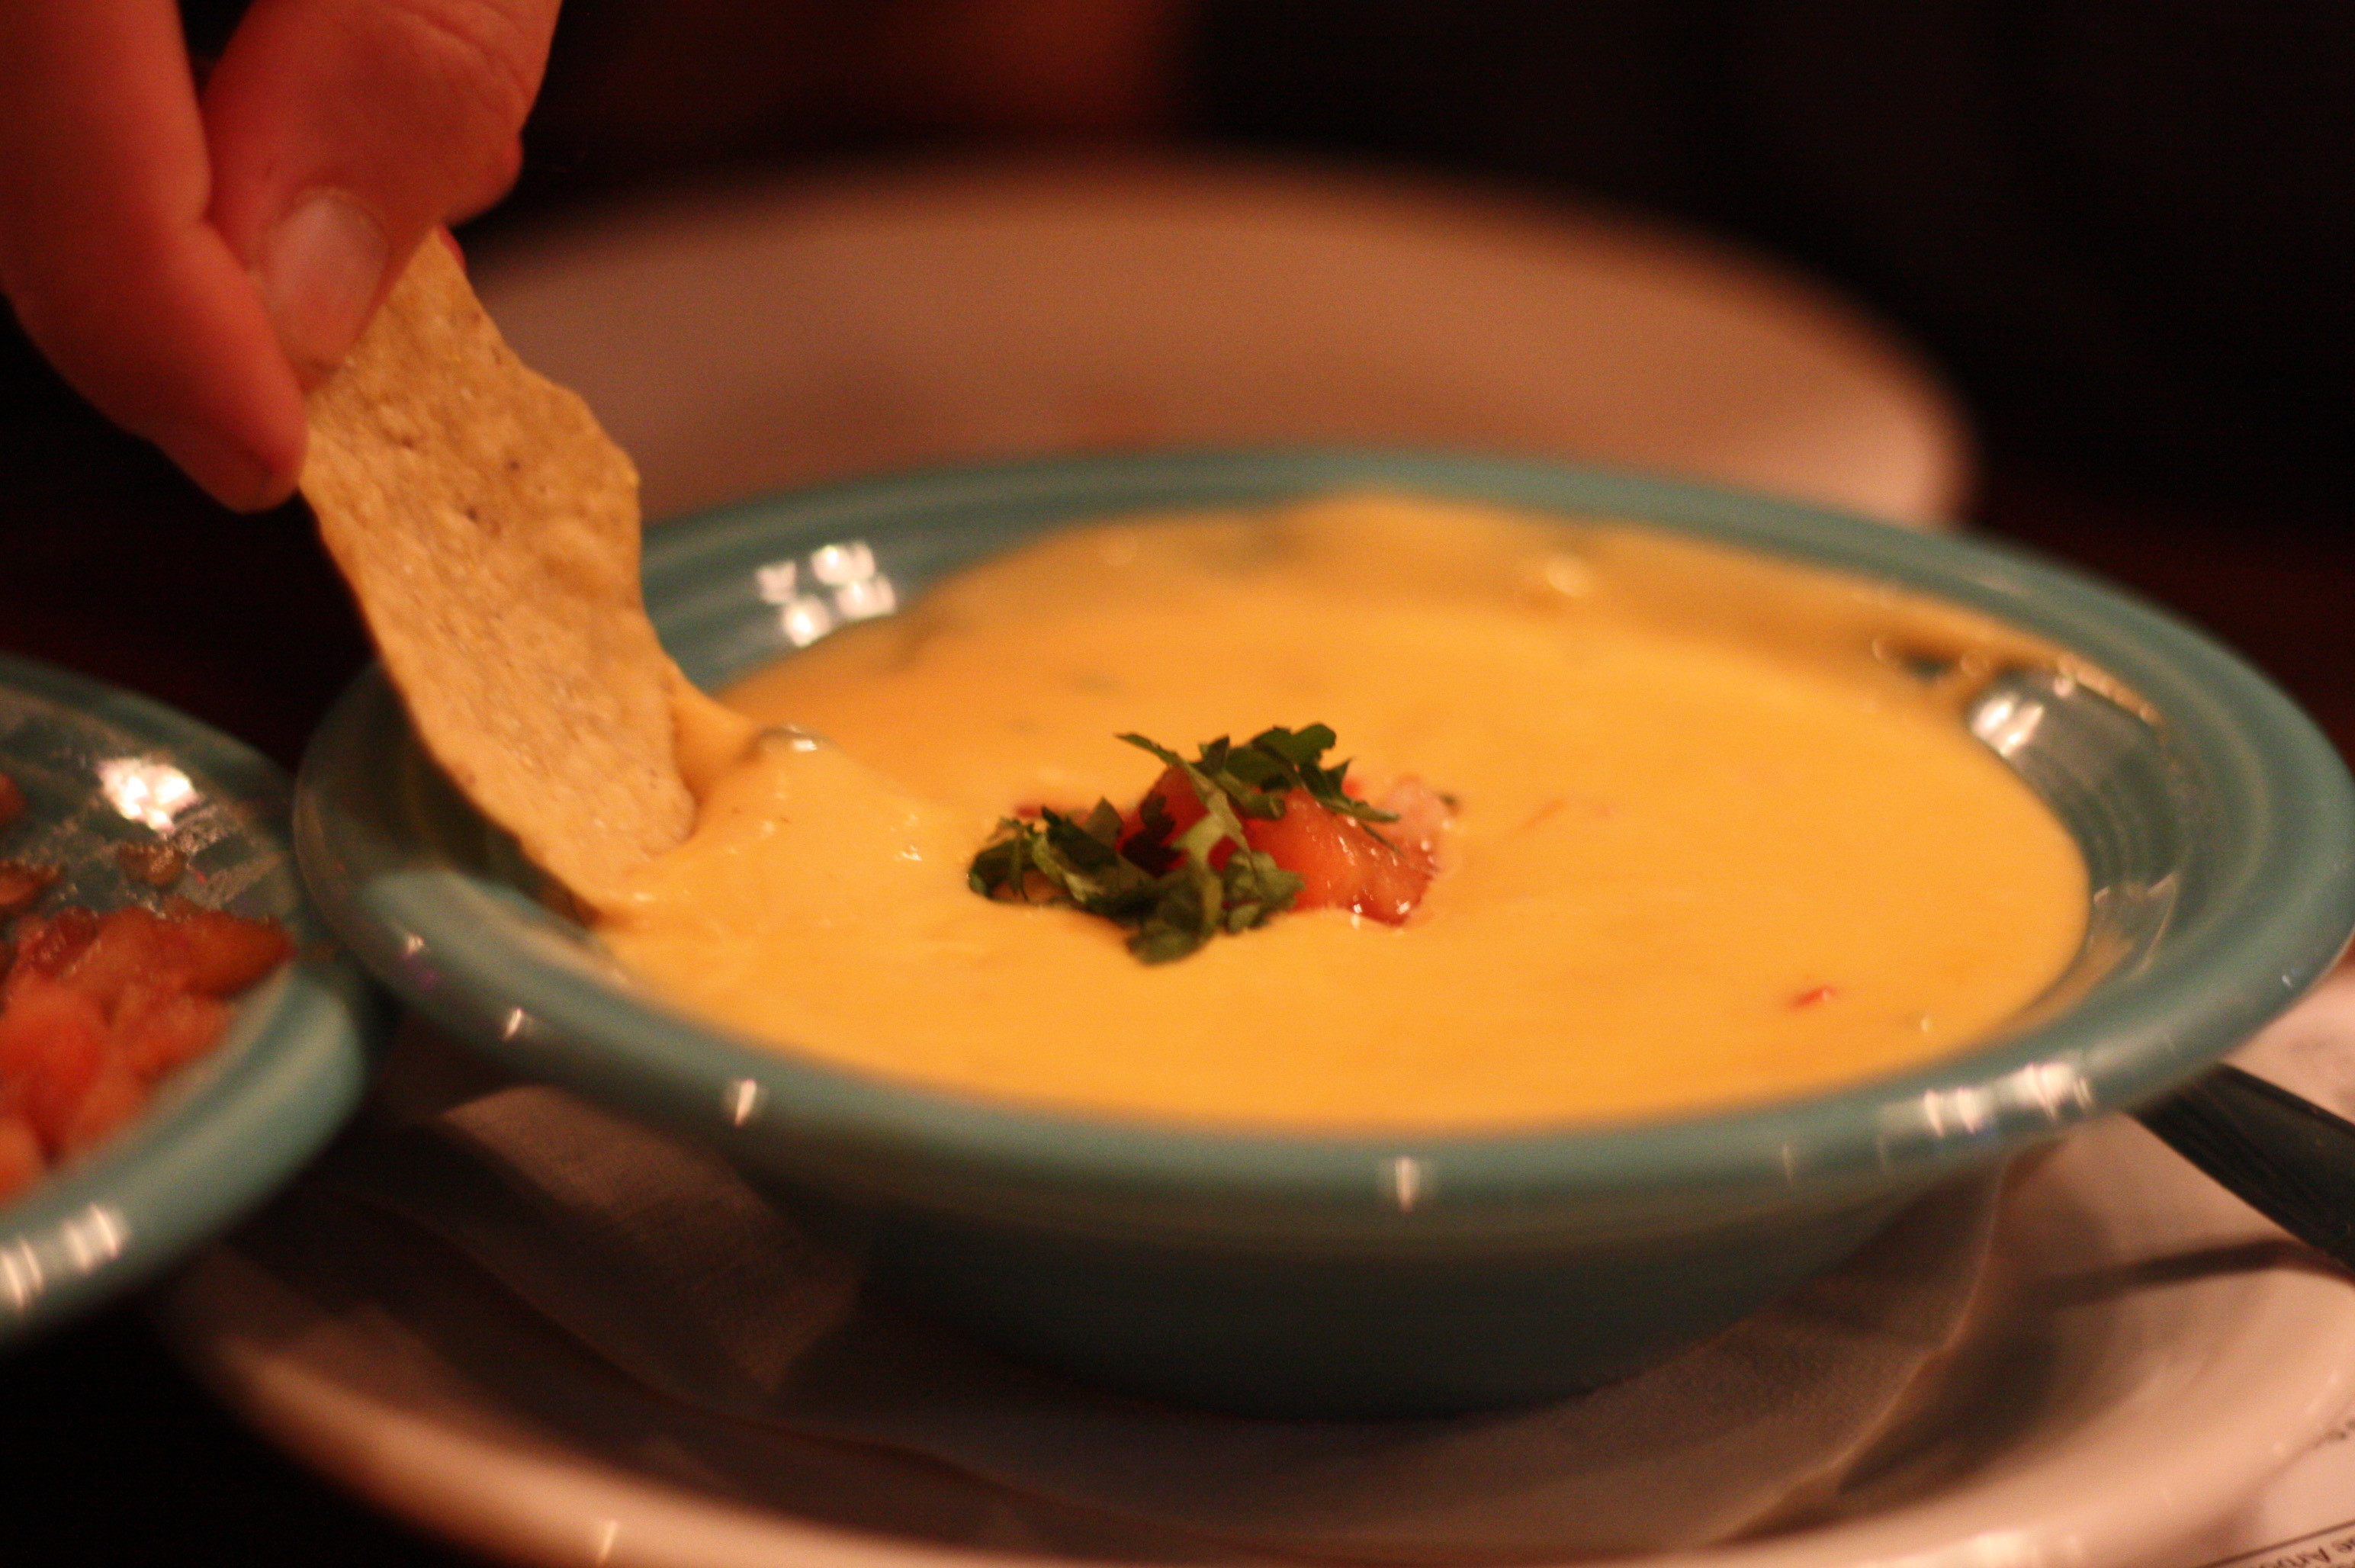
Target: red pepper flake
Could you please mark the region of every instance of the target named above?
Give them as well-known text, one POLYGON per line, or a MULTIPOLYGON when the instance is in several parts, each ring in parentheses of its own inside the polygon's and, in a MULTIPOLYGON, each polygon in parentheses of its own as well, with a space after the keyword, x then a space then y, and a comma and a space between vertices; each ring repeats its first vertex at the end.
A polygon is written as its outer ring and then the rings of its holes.
POLYGON ((0 827, 4 827, 25 811, 27 801, 20 786, 7 774, 0 773, 0 827))
POLYGON ((1822 985, 1800 993, 1792 997, 1789 1005, 1795 1009, 1813 1007, 1835 999, 1838 994, 1838 987, 1830 985, 1822 985))
POLYGON ((1569 804, 1566 796, 1554 796, 1541 803, 1521 825, 1519 831, 1525 833, 1537 827, 1563 809, 1569 804))

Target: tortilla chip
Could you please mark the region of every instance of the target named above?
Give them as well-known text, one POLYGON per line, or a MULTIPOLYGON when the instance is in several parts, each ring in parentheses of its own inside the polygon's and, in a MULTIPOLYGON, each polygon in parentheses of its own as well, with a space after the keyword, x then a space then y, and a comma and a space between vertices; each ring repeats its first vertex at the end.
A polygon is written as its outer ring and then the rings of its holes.
POLYGON ((644 608, 639 575, 640 526, 635 470, 577 396, 527 369, 496 333, 448 246, 436 238, 424 242, 344 368, 309 398, 310 448, 301 484, 424 744, 455 783, 540 866, 593 905, 631 869, 679 843, 692 825, 694 803, 676 764, 670 666, 644 608))

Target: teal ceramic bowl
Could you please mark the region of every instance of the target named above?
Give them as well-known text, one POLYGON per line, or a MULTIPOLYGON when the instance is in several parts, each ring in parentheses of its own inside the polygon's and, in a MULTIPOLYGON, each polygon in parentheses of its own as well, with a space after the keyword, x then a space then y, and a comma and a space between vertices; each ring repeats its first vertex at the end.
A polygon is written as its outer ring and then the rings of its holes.
POLYGON ((2101 667, 2141 699, 2134 709, 2031 670, 1998 677, 1970 718, 2075 833, 2093 875, 2090 933, 2075 968, 2032 1016, 1966 1054, 1903 1075, 1759 1108, 1635 1125, 1470 1136, 1222 1136, 967 1100, 882 1082, 741 1041, 671 1012, 611 968, 581 930, 540 903, 512 852, 422 759, 384 681, 368 676, 316 736, 299 784, 297 842, 316 900, 372 968, 446 1028, 513 1068, 708 1141, 859 1240, 879 1273, 1006 1346, 1083 1376, 1135 1391, 1248 1411, 1334 1413, 1428 1412, 1503 1403, 1593 1386, 1661 1360, 1838 1261, 1930 1185, 2167 1091, 2243 1040, 2328 967, 2355 924, 2355 796, 2337 755, 2307 720, 2243 663, 2178 622, 2073 573, 2002 550, 1710 488, 1537 464, 1411 454, 1315 452, 1104 458, 900 476, 774 497, 656 528, 645 571, 652 614, 689 676, 709 688, 790 653, 812 607, 774 603, 788 561, 808 583, 818 551, 863 545, 902 602, 941 574, 1047 528, 1128 512, 1267 503, 1369 485, 1635 522, 1882 580, 1993 615, 2101 667))
POLYGON ((298 940, 298 957, 239 1001, 229 1031, 210 1053, 165 1078, 140 1120, 0 1208, 0 1345, 27 1338, 130 1290, 258 1204, 317 1151, 355 1109, 367 1082, 383 1008, 358 965, 338 953, 303 895, 291 842, 292 784, 273 764, 238 742, 148 699, 46 666, 0 656, 0 767, 26 794, 30 810, 0 834, 0 859, 58 866, 65 872, 47 901, 109 908, 155 893, 130 887, 114 853, 120 844, 167 842, 188 856, 180 891, 208 906, 282 921, 298 940))

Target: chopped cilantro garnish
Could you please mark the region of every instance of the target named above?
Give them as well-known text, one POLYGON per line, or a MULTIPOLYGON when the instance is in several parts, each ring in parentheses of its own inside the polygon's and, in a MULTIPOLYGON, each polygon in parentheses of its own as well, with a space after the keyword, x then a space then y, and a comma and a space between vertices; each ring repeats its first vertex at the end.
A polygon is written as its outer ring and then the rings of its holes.
POLYGON ((1157 756, 1167 764, 1185 771, 1209 810, 1211 792, 1225 795, 1239 815, 1273 820, 1284 815, 1284 795, 1299 788, 1326 809, 1369 822, 1395 821, 1395 814, 1383 811, 1347 794, 1342 786, 1348 763, 1327 768, 1317 765, 1325 751, 1335 745, 1336 733, 1327 725, 1315 724, 1298 731, 1278 727, 1264 731, 1239 748, 1224 737, 1205 744, 1192 763, 1140 734, 1123 734, 1117 738, 1157 756))
POLYGON ((1161 963, 1187 956, 1220 933, 1240 933, 1292 907, 1304 880, 1247 843, 1242 818, 1280 819, 1291 791, 1302 791, 1319 806, 1366 824, 1395 820, 1395 816, 1345 793, 1346 763, 1325 768, 1321 757, 1336 741, 1333 730, 1319 723, 1296 731, 1273 727, 1239 747, 1224 737, 1204 744, 1190 761, 1139 734, 1117 737, 1153 754, 1186 779, 1203 809, 1203 816, 1180 832, 1158 793, 1146 794, 1133 831, 1109 801, 1101 801, 1082 817, 1043 809, 1036 818, 1007 817, 970 864, 968 880, 975 891, 991 898, 1067 904, 1113 921, 1129 931, 1128 948, 1145 963, 1161 963))

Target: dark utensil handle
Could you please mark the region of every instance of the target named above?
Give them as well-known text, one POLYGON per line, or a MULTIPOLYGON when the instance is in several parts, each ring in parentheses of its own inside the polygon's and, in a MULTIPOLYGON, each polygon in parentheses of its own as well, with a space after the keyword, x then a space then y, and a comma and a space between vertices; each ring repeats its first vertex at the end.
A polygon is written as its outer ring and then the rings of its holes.
POLYGON ((2286 1231, 2355 1272, 2355 1125, 2302 1097, 2232 1066, 2221 1066, 2168 1097, 2136 1113, 2142 1124, 2205 1173, 2286 1231))

